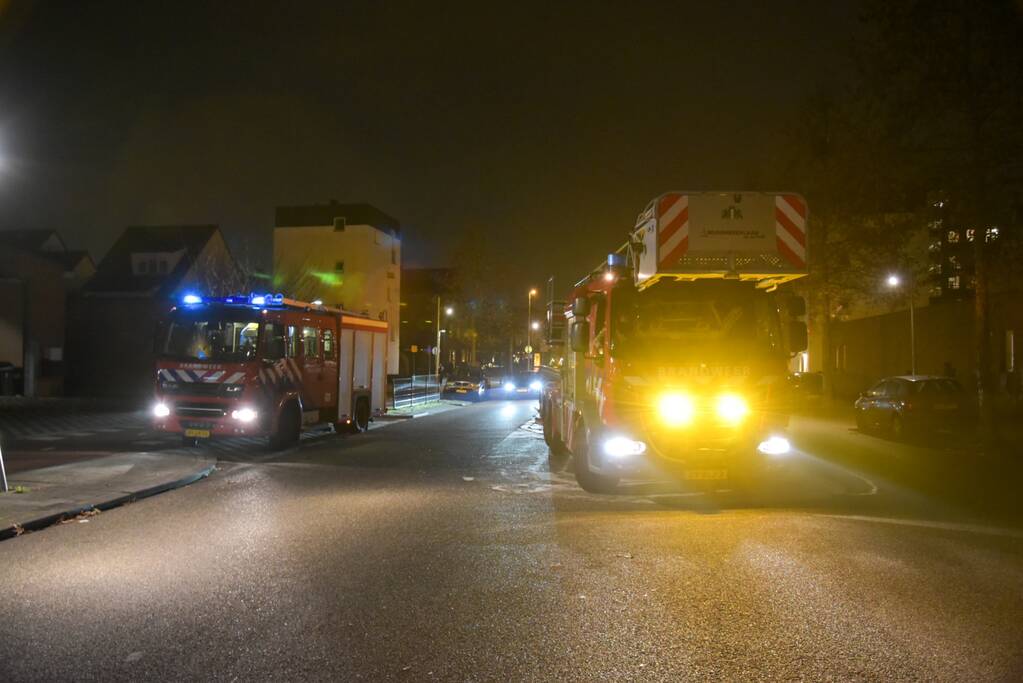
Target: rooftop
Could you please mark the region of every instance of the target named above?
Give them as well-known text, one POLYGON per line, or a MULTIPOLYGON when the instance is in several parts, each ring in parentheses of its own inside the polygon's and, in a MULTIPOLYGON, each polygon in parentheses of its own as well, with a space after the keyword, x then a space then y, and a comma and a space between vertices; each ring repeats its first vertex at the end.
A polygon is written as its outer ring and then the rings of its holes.
POLYGON ((303 206, 281 206, 276 208, 275 217, 275 227, 294 227, 333 226, 338 218, 343 218, 346 224, 357 225, 369 225, 383 231, 388 231, 400 236, 400 224, 398 220, 368 203, 340 203, 333 201, 329 203, 303 206))

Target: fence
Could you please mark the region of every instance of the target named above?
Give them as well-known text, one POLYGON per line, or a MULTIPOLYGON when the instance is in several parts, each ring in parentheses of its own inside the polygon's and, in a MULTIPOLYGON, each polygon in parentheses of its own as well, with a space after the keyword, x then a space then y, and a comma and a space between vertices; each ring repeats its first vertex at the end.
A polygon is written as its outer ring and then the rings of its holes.
POLYGON ((406 409, 440 399, 441 384, 437 375, 414 375, 410 377, 393 379, 393 386, 392 409, 406 409))

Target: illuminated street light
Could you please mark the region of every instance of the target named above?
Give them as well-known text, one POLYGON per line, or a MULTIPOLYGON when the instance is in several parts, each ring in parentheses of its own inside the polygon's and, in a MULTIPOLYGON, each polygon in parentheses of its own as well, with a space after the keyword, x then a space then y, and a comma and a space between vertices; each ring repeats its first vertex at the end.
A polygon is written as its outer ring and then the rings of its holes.
POLYGON ((454 314, 454 310, 453 307, 449 306, 445 308, 445 314, 450 317, 454 314))
POLYGON ((537 291, 535 288, 531 288, 528 293, 527 308, 527 343, 526 347, 529 351, 527 353, 531 351, 532 347, 531 340, 531 333, 533 329, 538 329, 538 324, 532 322, 531 312, 532 298, 537 295, 537 291))
MULTIPOLYGON (((912 281, 910 281, 907 291, 909 299, 910 334, 911 360, 911 374, 916 375, 915 335, 915 316, 914 293, 912 285, 912 281)), ((893 273, 887 276, 886 282, 889 288, 893 289, 897 289, 901 287, 902 281, 899 275, 893 273)))
POLYGON ((539 330, 540 328, 540 323, 537 321, 533 321, 531 324, 531 329, 534 330, 539 330))

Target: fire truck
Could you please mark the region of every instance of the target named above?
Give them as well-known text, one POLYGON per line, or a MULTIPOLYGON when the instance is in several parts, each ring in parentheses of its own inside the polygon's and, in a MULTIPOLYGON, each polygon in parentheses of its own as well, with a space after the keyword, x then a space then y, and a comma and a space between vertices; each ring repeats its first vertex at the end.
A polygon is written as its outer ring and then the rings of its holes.
POLYGON ((592 492, 613 492, 622 479, 670 475, 698 489, 755 485, 789 456, 787 379, 790 360, 806 348, 805 302, 782 286, 807 274, 806 202, 799 194, 742 192, 668 192, 651 201, 640 215, 625 244, 574 286, 561 311, 569 328, 559 381, 547 383, 540 404, 544 436, 553 455, 571 455, 573 471, 581 487, 592 492))
POLYGON ((214 298, 186 294, 171 312, 167 324, 157 337, 153 423, 156 430, 181 434, 186 445, 195 445, 199 440, 226 437, 266 437, 272 449, 285 448, 297 441, 304 427, 332 424, 338 430, 365 431, 373 414, 385 411, 387 334, 388 323, 327 306, 288 299, 279 294, 260 294, 214 298))

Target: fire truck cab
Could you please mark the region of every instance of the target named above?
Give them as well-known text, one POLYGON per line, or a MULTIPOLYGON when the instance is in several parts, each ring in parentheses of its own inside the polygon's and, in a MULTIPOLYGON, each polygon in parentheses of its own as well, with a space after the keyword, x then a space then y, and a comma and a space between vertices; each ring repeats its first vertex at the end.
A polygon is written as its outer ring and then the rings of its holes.
POLYGON ((620 479, 667 474, 702 487, 760 479, 763 473, 792 450, 785 431, 788 423, 787 368, 792 355, 806 349, 805 303, 779 286, 806 274, 805 202, 795 194, 670 192, 656 199, 641 213, 627 243, 573 287, 564 310, 569 330, 560 382, 548 383, 540 400, 545 439, 554 455, 571 454, 577 482, 587 491, 613 492, 620 479))
POLYGON ((156 341, 155 396, 153 423, 155 430, 178 433, 189 446, 202 439, 243 436, 267 437, 270 447, 279 450, 296 442, 305 426, 332 424, 338 429, 365 431, 373 414, 385 412, 387 323, 312 302, 297 301, 270 294, 208 298, 188 293, 174 309, 156 341))

